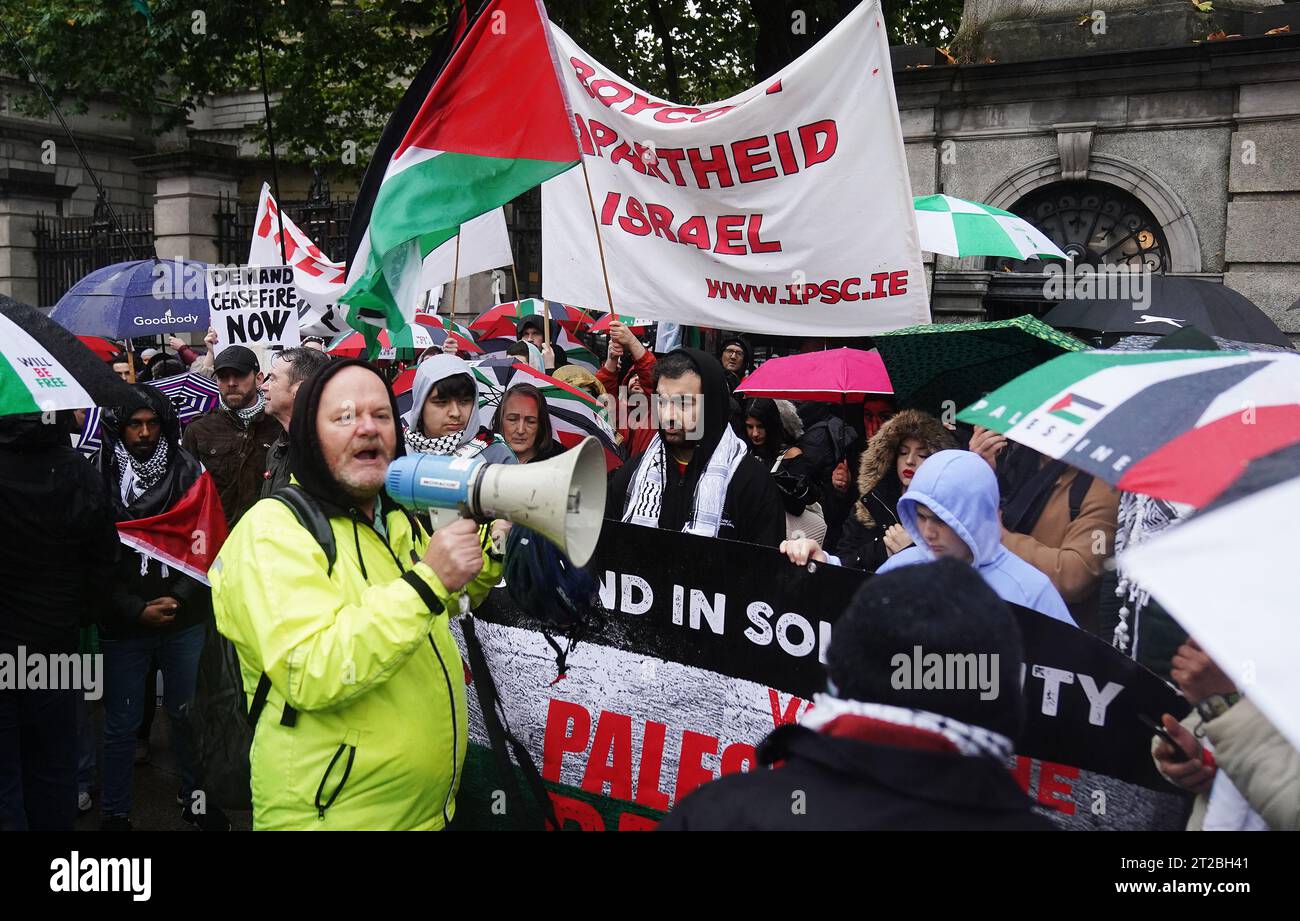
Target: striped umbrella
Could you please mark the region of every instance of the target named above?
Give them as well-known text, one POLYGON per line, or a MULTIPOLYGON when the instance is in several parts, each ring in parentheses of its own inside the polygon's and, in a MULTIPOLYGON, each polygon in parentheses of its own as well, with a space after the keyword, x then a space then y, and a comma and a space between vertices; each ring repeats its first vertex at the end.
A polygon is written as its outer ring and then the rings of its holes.
POLYGON ((572 448, 588 435, 595 437, 604 449, 607 471, 621 466, 622 460, 618 452, 617 439, 604 406, 589 394, 520 362, 489 359, 472 364, 474 374, 481 384, 479 420, 481 425, 491 426, 496 409, 511 387, 524 383, 530 383, 537 387, 546 401, 551 418, 554 437, 566 448, 572 448))
POLYGON ((1041 257, 1067 259, 1066 254, 1039 230, 1023 218, 1009 212, 986 205, 945 195, 932 195, 913 198, 921 250, 957 257, 974 256, 995 256, 1022 259, 1041 257))
POLYGON ((593 323, 593 317, 583 310, 554 301, 547 301, 537 298, 527 298, 494 306, 472 321, 469 328, 482 337, 516 337, 518 321, 529 316, 542 317, 544 312, 548 313, 552 324, 557 324, 572 333, 583 326, 593 323))
POLYGON ((1251 460, 1300 442, 1300 355, 1287 352, 1211 352, 1177 351, 1133 352, 1085 351, 1060 356, 1019 377, 962 411, 957 419, 992 429, 1053 458, 1062 460, 1125 490, 1201 507, 1236 479, 1251 460))
POLYGON ((460 350, 475 354, 484 354, 484 349, 479 346, 474 336, 468 328, 449 319, 434 314, 420 313, 415 316, 415 322, 432 330, 444 332, 444 340, 446 335, 450 335, 457 344, 460 350))
POLYGON ((216 406, 220 396, 219 388, 214 380, 194 372, 185 372, 181 374, 149 382, 169 398, 182 426, 209 412, 216 406))

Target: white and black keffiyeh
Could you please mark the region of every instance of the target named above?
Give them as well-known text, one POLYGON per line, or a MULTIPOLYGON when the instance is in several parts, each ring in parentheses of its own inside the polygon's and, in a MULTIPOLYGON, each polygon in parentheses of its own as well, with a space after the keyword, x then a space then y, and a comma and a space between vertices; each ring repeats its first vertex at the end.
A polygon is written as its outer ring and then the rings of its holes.
POLYGON ((233 409, 226 405, 223 397, 220 402, 221 408, 236 415, 245 426, 249 425, 258 414, 264 411, 265 405, 265 401, 259 390, 257 400, 254 405, 237 410, 233 409))
POLYGON ((405 431, 404 437, 409 448, 416 452, 423 454, 442 455, 450 455, 458 448, 464 439, 465 435, 464 431, 455 431, 443 436, 433 437, 412 430, 405 431))
POLYGON ((160 437, 155 450, 147 460, 139 461, 119 442, 115 442, 113 449, 119 472, 119 490, 124 490, 123 501, 128 504, 136 497, 146 492, 166 475, 168 463, 168 445, 166 437, 160 437), (130 495, 125 495, 129 478, 130 482, 129 488, 130 495))
MULTIPOLYGON (((1137 493, 1124 491, 1120 494, 1114 548, 1117 557, 1126 549, 1140 544, 1152 536, 1178 523, 1193 511, 1193 506, 1168 501, 1137 493)), ((1143 610, 1149 600, 1149 592, 1131 578, 1120 565, 1117 571, 1119 579, 1114 593, 1121 601, 1116 625, 1112 638, 1112 647, 1135 658, 1137 653, 1138 624, 1143 610)))
POLYGON ((962 755, 988 757, 1004 763, 1015 753, 1011 739, 983 727, 966 723, 944 715, 922 710, 891 705, 843 699, 827 694, 816 694, 812 706, 799 719, 799 724, 819 732, 835 720, 845 716, 866 718, 938 734, 953 744, 962 755))
MULTIPOLYGON (((727 426, 700 476, 694 492, 691 513, 681 531, 702 536, 717 537, 727 490, 733 476, 748 453, 748 446, 727 426)), ((658 527, 668 462, 667 449, 660 434, 656 434, 648 446, 628 488, 622 521, 649 527, 658 527)))

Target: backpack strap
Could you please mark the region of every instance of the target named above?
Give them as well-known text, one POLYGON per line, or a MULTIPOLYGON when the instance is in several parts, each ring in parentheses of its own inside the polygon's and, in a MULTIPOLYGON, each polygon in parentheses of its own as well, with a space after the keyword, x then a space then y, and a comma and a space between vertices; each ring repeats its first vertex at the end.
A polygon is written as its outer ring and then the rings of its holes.
MULTIPOLYGON (((325 553, 327 560, 327 575, 331 573, 337 558, 337 547, 334 535, 328 519, 316 501, 298 485, 290 484, 276 491, 271 497, 288 506, 301 526, 312 535, 325 553)), ((267 701, 272 686, 268 675, 263 671, 250 704, 248 719, 250 726, 255 726, 267 701)), ((283 706, 280 725, 291 728, 297 724, 297 710, 286 702, 283 706)))
POLYGON ((1078 471, 1069 491, 1069 519, 1072 523, 1079 516, 1083 502, 1093 482, 1093 475, 1078 471))

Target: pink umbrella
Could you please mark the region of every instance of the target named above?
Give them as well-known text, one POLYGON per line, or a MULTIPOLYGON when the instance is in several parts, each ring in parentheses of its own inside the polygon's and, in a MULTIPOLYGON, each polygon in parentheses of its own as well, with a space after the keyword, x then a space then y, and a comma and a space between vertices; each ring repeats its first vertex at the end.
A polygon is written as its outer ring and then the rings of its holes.
POLYGON ((844 347, 836 349, 769 359, 744 379, 736 389, 747 397, 752 397, 844 403, 862 403, 868 396, 893 394, 893 388, 879 352, 844 347))

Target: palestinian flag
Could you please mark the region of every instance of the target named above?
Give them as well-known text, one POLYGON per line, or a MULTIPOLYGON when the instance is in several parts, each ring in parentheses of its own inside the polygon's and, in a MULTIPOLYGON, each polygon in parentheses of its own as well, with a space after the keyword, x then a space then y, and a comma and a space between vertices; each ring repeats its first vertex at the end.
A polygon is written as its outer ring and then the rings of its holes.
POLYGON ((177 502, 165 512, 151 517, 117 522, 117 528, 122 543, 205 584, 210 584, 206 573, 226 540, 228 531, 218 491, 210 473, 205 470, 177 502))
POLYGON ((388 159, 369 210, 368 222, 348 267, 348 289, 339 300, 348 306, 347 323, 373 337, 377 327, 400 329, 413 318, 424 256, 459 232, 460 224, 499 206, 576 164, 580 157, 541 0, 490 0, 472 23, 414 113, 410 92, 385 130, 385 139, 402 134, 388 159))
POLYGON ((958 414, 958 420, 983 426, 1100 478, 1120 489, 1201 507, 1237 478, 1251 460, 1300 442, 1300 355, 1284 352, 1151 351, 1147 352, 1082 351, 1059 356, 1012 380, 958 414))

